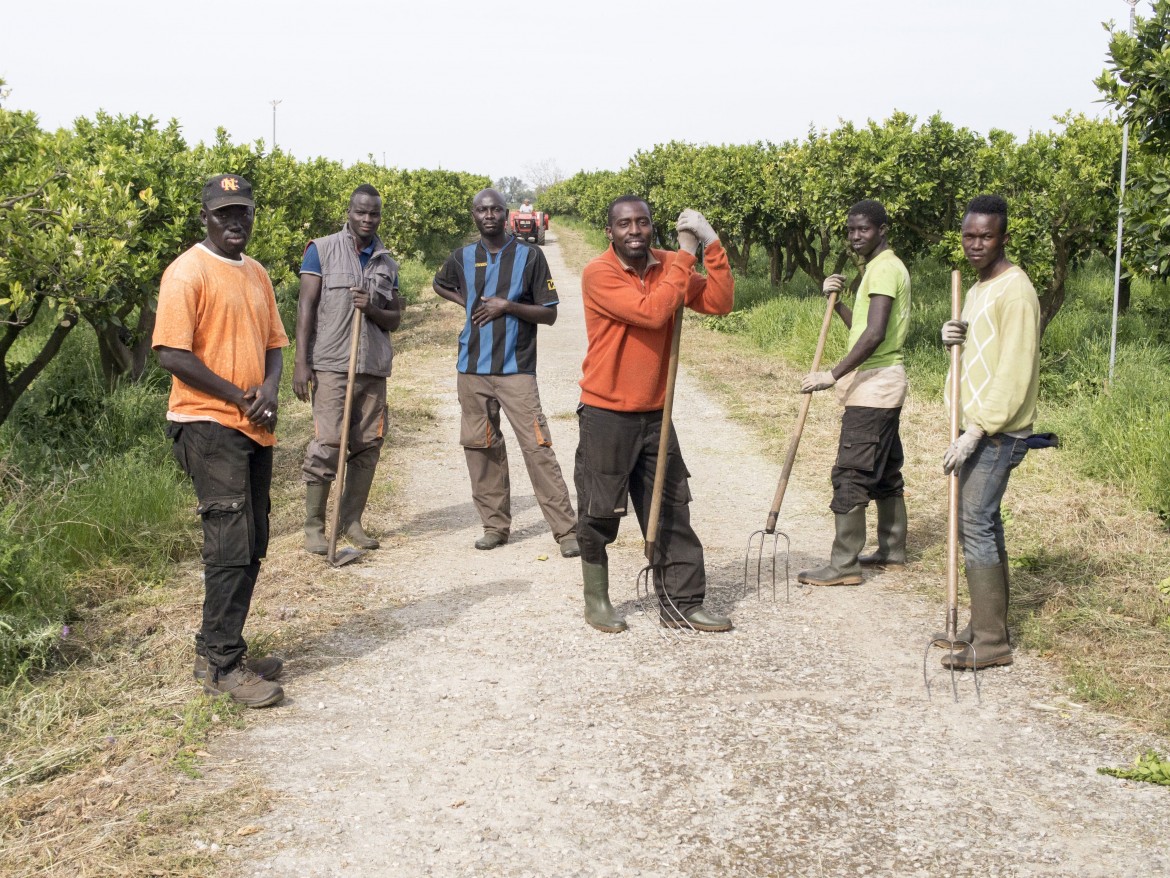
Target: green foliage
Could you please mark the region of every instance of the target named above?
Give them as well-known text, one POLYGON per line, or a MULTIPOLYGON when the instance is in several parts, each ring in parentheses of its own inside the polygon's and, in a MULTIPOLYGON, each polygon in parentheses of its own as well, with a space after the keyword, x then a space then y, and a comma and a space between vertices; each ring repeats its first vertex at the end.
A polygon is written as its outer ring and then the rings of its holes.
POLYGON ((1135 273, 1148 274, 1165 279, 1170 277, 1170 164, 1167 156, 1170 138, 1170 0, 1155 0, 1150 18, 1136 18, 1134 34, 1110 27, 1109 66, 1095 82, 1107 103, 1119 111, 1122 120, 1130 125, 1135 137, 1125 208, 1128 227, 1125 243, 1126 262, 1135 273))
POLYGON ((1132 767, 1128 768, 1117 768, 1101 767, 1097 769, 1098 773, 1116 778, 1170 786, 1170 760, 1164 760, 1154 750, 1148 750, 1136 759, 1132 767))
POLYGON ((932 257, 959 266, 964 264, 958 236, 961 216, 968 199, 981 192, 998 191, 1010 200, 1012 214, 1010 254, 1029 272, 1040 291, 1045 326, 1065 303, 1065 284, 1073 266, 1094 253, 1112 255, 1120 134, 1116 123, 1069 115, 1059 118, 1059 131, 1034 133, 1021 144, 1004 131, 993 131, 986 137, 933 116, 923 123, 899 111, 883 122, 843 123, 832 131, 811 131, 803 142, 699 146, 675 141, 637 152, 623 171, 582 172, 550 188, 541 202, 557 216, 571 215, 603 227, 607 202, 624 193, 646 196, 654 211, 659 241, 672 246, 674 217, 687 206, 702 210, 715 228, 738 275, 747 274, 756 248, 766 251, 771 285, 783 286, 800 271, 818 286, 827 275, 845 270, 850 260, 843 233, 848 207, 866 197, 882 201, 891 217, 890 244, 905 258, 932 257))

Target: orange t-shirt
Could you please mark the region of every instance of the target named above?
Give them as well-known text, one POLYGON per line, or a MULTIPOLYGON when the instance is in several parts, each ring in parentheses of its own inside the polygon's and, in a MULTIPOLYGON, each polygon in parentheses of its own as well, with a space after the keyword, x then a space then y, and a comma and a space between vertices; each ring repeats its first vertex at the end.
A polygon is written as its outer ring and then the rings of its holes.
MULTIPOLYGON (((268 350, 285 347, 289 343, 277 310, 272 284, 262 264, 244 254, 240 263, 218 256, 199 243, 182 254, 167 268, 162 277, 152 347, 167 347, 190 351, 214 373, 243 390, 262 384, 265 377, 265 357, 268 350)), ((265 447, 275 444, 275 434, 251 424, 237 406, 196 389, 173 377, 167 419, 181 421, 212 421, 241 432, 265 447)))
POLYGON ((644 278, 623 264, 611 247, 587 265, 581 277, 588 346, 582 368, 581 401, 587 405, 616 411, 639 412, 655 411, 664 408, 667 371, 675 313, 680 304, 702 314, 727 314, 734 305, 734 280, 723 248, 717 242, 705 247, 704 262, 708 273, 706 277, 694 271, 696 257, 683 251, 651 250, 653 258, 644 278))

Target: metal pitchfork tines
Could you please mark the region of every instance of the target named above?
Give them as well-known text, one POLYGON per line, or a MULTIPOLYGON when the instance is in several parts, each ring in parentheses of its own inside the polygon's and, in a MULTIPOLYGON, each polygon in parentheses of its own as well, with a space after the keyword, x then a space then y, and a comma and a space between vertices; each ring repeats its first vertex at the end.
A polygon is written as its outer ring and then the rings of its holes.
MULTIPOLYGON (((943 636, 935 635, 928 640, 923 661, 923 675, 928 697, 931 697, 931 682, 927 669, 932 647, 937 645, 955 652, 965 647, 969 647, 972 660, 972 673, 978 702, 981 696, 975 649, 974 644, 958 638, 958 507, 959 497, 958 474, 957 468, 948 475, 947 588, 946 628, 943 636)), ((958 437, 960 413, 960 377, 962 346, 954 344, 949 351, 951 359, 949 381, 950 407, 950 441, 954 442, 958 437)), ((952 273, 952 319, 961 320, 961 273, 955 269, 952 273)), ((949 666, 953 699, 958 702, 958 680, 954 661, 949 666)))
POLYGON ((639 571, 636 583, 636 601, 641 611, 649 616, 653 612, 658 618, 660 635, 667 637, 671 631, 677 638, 687 631, 696 632, 667 593, 664 566, 655 561, 668 454, 683 318, 683 305, 675 312, 673 332, 668 364, 667 379, 651 502, 647 523, 645 543, 645 554, 648 564, 639 571), (661 623, 663 619, 677 620, 676 627, 666 628, 661 623))
MULTIPOLYGON (((745 555, 743 593, 746 598, 749 591, 749 570, 757 535, 760 543, 756 552, 757 597, 761 596, 763 585, 762 566, 767 537, 772 537, 771 587, 773 600, 776 600, 776 571, 778 556, 778 540, 782 535, 786 542, 785 559, 785 578, 786 600, 790 599, 789 567, 791 544, 790 538, 782 532, 777 531, 777 522, 811 403, 813 393, 803 394, 795 430, 790 440, 785 460, 765 527, 752 533, 749 538, 745 555)), ((818 371, 833 313, 837 300, 837 293, 833 292, 829 296, 810 371, 818 371)))

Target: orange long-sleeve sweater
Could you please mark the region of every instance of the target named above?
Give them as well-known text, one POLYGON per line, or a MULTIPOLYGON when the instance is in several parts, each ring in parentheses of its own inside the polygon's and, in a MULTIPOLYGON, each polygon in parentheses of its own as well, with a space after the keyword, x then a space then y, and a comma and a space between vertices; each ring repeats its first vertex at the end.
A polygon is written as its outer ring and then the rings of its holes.
POLYGON ((644 278, 623 264, 611 247, 589 263, 581 275, 588 345, 582 368, 581 401, 588 405, 618 411, 636 412, 655 411, 664 407, 669 352, 676 309, 683 303, 696 312, 707 314, 729 314, 734 301, 734 281, 725 252, 718 242, 705 248, 706 277, 694 271, 696 257, 684 251, 651 250, 656 263, 650 266, 644 278))

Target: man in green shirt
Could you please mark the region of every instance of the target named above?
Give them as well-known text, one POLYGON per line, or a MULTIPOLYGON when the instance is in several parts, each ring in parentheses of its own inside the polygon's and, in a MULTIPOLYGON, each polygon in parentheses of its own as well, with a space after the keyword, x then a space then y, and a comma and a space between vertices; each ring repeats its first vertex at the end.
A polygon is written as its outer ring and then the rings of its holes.
MULTIPOLYGON (((825 586, 858 585, 862 583, 862 565, 900 566, 905 563, 906 516, 902 470, 904 456, 899 434, 900 411, 908 391, 902 352, 910 321, 910 277, 903 263, 888 246, 889 216, 881 203, 865 199, 849 208, 846 233, 851 250, 866 263, 853 310, 838 300, 834 310, 850 330, 847 353, 831 370, 808 373, 801 383, 802 394, 837 387, 838 398, 844 407, 837 460, 832 470, 833 497, 830 507, 835 516, 835 534, 829 565, 799 573, 800 583, 825 586), (866 506, 874 499, 878 514, 878 547, 875 554, 858 558, 866 537, 866 506)), ((822 288, 826 296, 845 289, 845 277, 834 274, 826 279, 822 288)))

